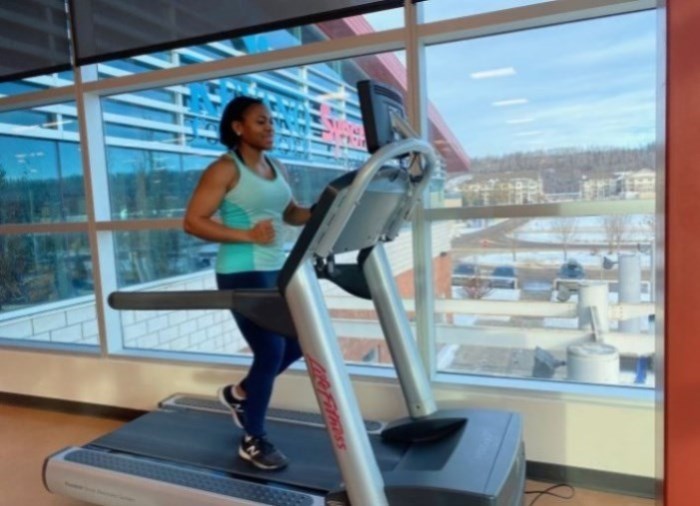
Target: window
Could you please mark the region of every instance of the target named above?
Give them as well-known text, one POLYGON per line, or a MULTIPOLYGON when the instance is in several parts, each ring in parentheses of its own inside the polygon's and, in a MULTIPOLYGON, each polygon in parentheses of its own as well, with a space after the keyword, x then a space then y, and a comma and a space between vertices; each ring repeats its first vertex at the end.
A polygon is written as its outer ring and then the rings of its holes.
POLYGON ((13 225, 12 229, 0 232, 0 338, 91 345, 98 344, 93 290, 92 259, 87 235, 84 178, 78 143, 76 108, 73 102, 0 113, 0 225, 13 225), (49 233, 38 227, 51 222, 55 230, 49 233))
POLYGON ((325 40, 347 37, 404 27, 403 9, 399 8, 369 14, 362 16, 355 16, 287 29, 229 39, 162 52, 102 63, 98 65, 99 78, 106 78, 177 67, 217 60, 238 56, 258 54, 276 50, 285 49, 325 40))
MULTIPOLYGON (((607 321, 609 333, 643 335, 653 331, 652 278, 655 262, 650 253, 654 239, 651 224, 657 174, 655 155, 656 20, 653 10, 428 46, 426 56, 429 137, 439 152, 439 170, 431 183, 428 216, 431 222, 436 301, 438 368, 443 371, 532 378, 536 359, 546 352, 560 360, 569 340, 553 345, 547 336, 562 329, 581 334, 577 303, 582 282, 603 281, 610 292, 607 308, 641 314, 638 328, 616 320, 607 321), (639 301, 619 300, 619 268, 628 269, 628 255, 639 259, 639 301), (560 216, 556 206, 601 201, 600 208, 587 207, 577 216, 560 216), (542 206, 531 218, 498 210, 503 206, 542 206), (551 303, 541 314, 497 301, 551 303), (514 357, 529 364, 515 372, 499 364, 514 357), (463 357, 482 356, 474 364, 463 357), (448 212, 433 219, 430 211, 448 212)), ((405 54, 399 51, 206 80, 188 80, 164 87, 113 94, 96 82, 90 85, 101 97, 104 143, 105 167, 92 166, 92 179, 102 193, 97 201, 98 229, 90 239, 75 104, 69 102, 0 113, 0 225, 13 225, 1 238, 8 258, 26 258, 22 279, 8 277, 2 308, 8 315, 91 296, 93 286, 90 244, 97 245, 102 261, 109 258, 102 290, 212 288, 216 247, 183 234, 178 223, 203 169, 221 154, 217 129, 222 108, 236 94, 259 96, 271 110, 277 123, 274 156, 285 164, 296 199, 303 205, 312 205, 325 185, 343 172, 357 168, 367 159, 355 86, 358 79, 377 78, 406 93, 405 54), (45 225, 56 225, 56 232, 46 233, 45 225)), ((403 27, 402 8, 365 16, 97 64, 99 77, 115 77, 286 48, 317 41, 403 27)), ((245 354, 246 349, 233 324, 212 341, 211 314, 231 324, 226 312, 203 312, 204 339, 184 340, 159 319, 143 327, 136 324, 147 315, 121 313, 123 348, 245 354)), ((387 364, 390 360, 371 305, 350 297, 324 281, 323 286, 347 361, 387 364)), ((407 230, 388 248, 401 296, 412 312, 414 267, 411 232, 407 230)), ((523 2, 453 2, 435 0, 421 5, 429 21, 520 7, 523 2)), ((73 83, 70 73, 3 84, 0 93, 13 94, 73 83)), ((298 231, 290 227, 285 238, 290 247, 298 231)), ((625 354, 621 371, 633 368, 625 354)), ((565 368, 550 377, 565 380, 565 368)))
POLYGON ((85 202, 83 174, 78 148, 78 133, 67 128, 77 124, 75 104, 67 103, 25 110, 0 113, 0 201, 4 202, 0 209, 0 223, 26 223, 76 221, 85 221, 85 202))
MULTIPOLYGON (((401 69, 402 54, 387 53, 253 74, 173 86, 165 90, 149 90, 102 98, 111 219, 128 222, 144 219, 180 218, 204 168, 224 151, 218 140, 218 122, 224 106, 235 96, 243 94, 261 98, 273 114, 276 126, 275 148, 271 154, 285 164, 295 197, 300 204, 308 206, 314 203, 325 186, 345 171, 357 168, 369 157, 365 145, 360 111, 355 85, 358 80, 371 77, 387 68, 401 69)), ((184 287, 214 287, 213 268, 218 245, 203 243, 185 235, 179 230, 144 230, 134 223, 134 230, 114 232, 114 243, 117 266, 117 288, 150 289, 180 289, 184 287)), ((352 298, 329 285, 326 290, 348 360, 361 362, 370 350, 380 347, 373 355, 379 364, 390 361, 374 312, 361 301, 346 302, 352 298)), ((245 351, 245 345, 235 329, 219 333, 232 336, 224 347, 218 339, 198 339, 196 345, 176 334, 180 316, 172 316, 178 323, 154 330, 148 326, 160 324, 135 325, 149 318, 145 314, 141 316, 122 316, 123 346, 129 348, 231 353, 245 351)), ((202 320, 214 327, 221 327, 220 312, 203 312, 202 320)), ((286 238, 290 248, 299 230, 289 227, 286 238)), ((410 256, 401 254, 402 268, 410 273, 410 256)), ((394 86, 402 88, 405 77, 394 74, 394 86)), ((162 315, 153 315, 162 324, 162 315)), ((207 327, 205 334, 215 332, 207 327)))
POLYGON ((311 205, 325 185, 342 171, 356 168, 368 157, 361 131, 361 117, 354 86, 357 81, 366 77, 374 66, 400 65, 400 55, 380 54, 350 60, 310 65, 302 69, 286 69, 258 74, 191 83, 173 88, 166 95, 183 106, 173 107, 172 100, 160 101, 154 98, 165 94, 165 90, 151 90, 107 97, 102 100, 105 129, 112 214, 114 219, 180 217, 202 170, 222 153, 222 147, 218 141, 218 120, 225 104, 235 96, 245 94, 261 98, 274 114, 277 135, 273 154, 287 166, 296 197, 303 205, 311 205))
POLYGON ((0 339, 9 339, 23 341, 41 341, 53 343, 68 343, 78 345, 97 345, 99 341, 96 321, 92 264, 87 234, 83 233, 27 233, 23 234, 0 234, 0 339))
POLYGON ((456 170, 448 163, 455 149, 445 150, 435 129, 430 130, 433 141, 446 161, 442 207, 463 208, 468 219, 433 223, 433 247, 445 253, 434 269, 438 312, 437 329, 438 366, 441 370, 501 376, 607 383, 653 388, 654 378, 647 361, 640 372, 641 359, 653 353, 654 205, 657 174, 655 156, 656 117, 655 12, 645 12, 428 47, 429 98, 453 130, 469 160, 469 172, 456 170), (589 324, 589 297, 594 297, 601 330, 619 353, 619 366, 610 365, 611 376, 572 374, 576 358, 572 344, 595 335, 589 324), (574 217, 557 215, 571 202, 591 202, 587 214, 574 217), (541 206, 532 218, 522 216, 527 211, 497 212, 503 206, 541 206), (545 376, 537 366, 546 355, 559 365, 545 376), (616 320, 609 315, 634 314, 636 318, 616 320), (527 300, 548 303, 528 306, 527 300), (606 295, 589 295, 600 288, 606 295))

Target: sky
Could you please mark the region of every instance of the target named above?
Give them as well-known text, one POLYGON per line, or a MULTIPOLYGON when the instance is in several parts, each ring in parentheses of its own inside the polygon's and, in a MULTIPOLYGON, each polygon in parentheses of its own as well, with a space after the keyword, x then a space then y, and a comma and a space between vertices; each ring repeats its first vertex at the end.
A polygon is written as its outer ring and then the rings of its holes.
MULTIPOLYGON (((607 147, 635 148, 654 142, 656 135, 656 99, 657 77, 656 30, 657 20, 655 11, 641 12, 432 46, 426 49, 427 82, 428 96, 470 157, 499 156, 513 152, 552 149, 607 147)), ((424 3, 426 21, 430 21, 539 2, 495 0, 429 0, 424 3)), ((372 14, 368 19, 377 29, 395 27, 400 20, 396 12, 372 14)))

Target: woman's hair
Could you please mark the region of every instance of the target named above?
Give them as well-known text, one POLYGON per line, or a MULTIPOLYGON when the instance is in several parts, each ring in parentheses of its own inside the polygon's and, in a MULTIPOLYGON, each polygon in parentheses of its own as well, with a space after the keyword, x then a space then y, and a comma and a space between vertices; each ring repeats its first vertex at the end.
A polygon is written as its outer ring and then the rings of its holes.
POLYGON ((220 120, 219 129, 219 138, 221 143, 230 149, 235 149, 238 145, 239 141, 239 137, 234 131, 231 125, 235 121, 243 121, 244 115, 247 109, 254 105, 262 105, 263 101, 259 99, 246 96, 238 96, 229 102, 226 106, 220 120))

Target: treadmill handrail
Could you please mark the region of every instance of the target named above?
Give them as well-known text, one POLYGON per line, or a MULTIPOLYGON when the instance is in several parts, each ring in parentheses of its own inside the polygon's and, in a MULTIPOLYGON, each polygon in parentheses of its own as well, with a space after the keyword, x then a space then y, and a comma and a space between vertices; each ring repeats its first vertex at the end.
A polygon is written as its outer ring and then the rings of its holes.
POLYGON ((108 297, 108 303, 113 309, 122 310, 195 310, 222 309, 235 311, 263 328, 293 339, 298 337, 287 302, 278 289, 274 288, 223 290, 127 292, 113 292, 108 297))
POLYGON ((387 161, 401 156, 413 153, 419 153, 425 157, 427 163, 422 172, 422 176, 416 187, 414 198, 421 194, 428 182, 436 164, 437 160, 434 150, 428 142, 422 139, 414 138, 408 138, 391 143, 379 149, 365 164, 356 175, 329 227, 316 245, 314 252, 318 257, 324 258, 330 255, 334 246, 350 218, 354 209, 358 204, 364 192, 377 173, 387 161))
POLYGON ((279 294, 278 289, 250 289, 248 290, 212 290, 182 291, 112 292, 108 297, 109 306, 117 310, 159 310, 202 309, 233 309, 235 305, 235 299, 244 293, 252 296, 259 295, 267 295, 273 293, 279 294))

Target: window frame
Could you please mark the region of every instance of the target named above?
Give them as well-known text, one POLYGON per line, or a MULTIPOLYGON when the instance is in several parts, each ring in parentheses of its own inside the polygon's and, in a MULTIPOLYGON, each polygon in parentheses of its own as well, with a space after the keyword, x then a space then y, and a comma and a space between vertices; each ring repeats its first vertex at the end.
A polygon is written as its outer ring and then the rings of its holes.
MULTIPOLYGON (((410 122, 418 132, 427 132, 427 102, 424 70, 425 46, 434 44, 451 42, 621 14, 656 9, 658 4, 652 0, 564 0, 421 24, 422 5, 406 0, 404 8, 404 27, 348 38, 315 42, 296 47, 193 64, 181 67, 159 69, 126 76, 97 79, 97 67, 93 65, 75 69, 75 84, 0 97, 0 111, 12 111, 73 101, 77 103, 83 166, 94 168, 85 172, 87 224, 36 224, 0 226, 0 234, 21 234, 47 232, 87 231, 91 243, 101 356, 179 362, 215 363, 219 361, 198 355, 191 357, 122 350, 119 321, 106 306, 106 294, 117 288, 111 232, 119 230, 146 230, 179 228, 179 219, 111 221, 109 205, 93 199, 107 189, 107 180, 100 99, 112 95, 180 85, 189 82, 236 76, 391 51, 405 51, 407 72, 407 110, 410 122)), ((430 225, 435 221, 480 217, 540 217, 585 216, 596 206, 595 215, 628 212, 656 212, 649 201, 611 204, 612 212, 602 212, 599 204, 576 202, 559 204, 440 209, 417 208, 413 222, 414 268, 416 289, 416 330, 419 347, 431 378, 436 381, 460 384, 480 384, 468 374, 455 380, 455 373, 437 373, 435 358, 434 296, 432 284, 430 225)), ((590 387, 587 394, 602 395, 607 392, 615 396, 637 398, 640 389, 590 387)), ((356 375, 376 376, 376 368, 369 366, 351 366, 356 375)), ((542 381, 522 379, 518 385, 540 392, 542 381)), ((47 342, 45 347, 33 341, 31 347, 53 353, 61 350, 47 342)), ((505 387, 512 383, 510 379, 495 377, 490 384, 505 387)), ((572 391, 571 386, 563 381, 555 391, 572 391)), ((22 343, 11 343, 10 348, 22 348, 22 343)), ((241 364, 250 362, 245 357, 241 364)), ((378 375, 384 378, 386 370, 378 375)))

